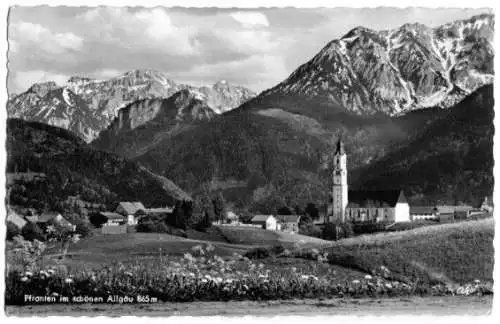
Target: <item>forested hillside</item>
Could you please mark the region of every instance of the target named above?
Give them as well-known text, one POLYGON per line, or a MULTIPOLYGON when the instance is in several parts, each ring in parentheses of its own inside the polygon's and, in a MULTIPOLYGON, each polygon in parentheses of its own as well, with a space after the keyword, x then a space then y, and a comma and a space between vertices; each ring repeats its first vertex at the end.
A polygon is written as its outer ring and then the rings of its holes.
POLYGON ((191 199, 187 194, 168 179, 154 175, 137 164, 114 154, 95 150, 89 147, 85 142, 74 135, 63 129, 35 122, 27 122, 16 119, 9 119, 7 125, 7 173, 35 172, 46 175, 39 181, 20 180, 10 185, 8 189, 10 194, 8 198, 11 204, 35 208, 39 210, 48 209, 62 210, 66 200, 71 196, 79 196, 82 201, 97 204, 102 204, 109 208, 114 208, 119 201, 141 201, 147 206, 156 206, 173 205, 177 199, 191 199))
POLYGON ((406 146, 389 154, 385 157, 360 171, 359 176, 354 184, 356 187, 377 188, 404 188, 406 194, 414 203, 435 202, 441 201, 448 203, 465 202, 475 204, 480 204, 484 197, 492 195, 494 183, 493 174, 493 141, 494 129, 493 125, 494 111, 493 86, 489 85, 480 89, 461 102, 420 132, 419 136, 406 146))

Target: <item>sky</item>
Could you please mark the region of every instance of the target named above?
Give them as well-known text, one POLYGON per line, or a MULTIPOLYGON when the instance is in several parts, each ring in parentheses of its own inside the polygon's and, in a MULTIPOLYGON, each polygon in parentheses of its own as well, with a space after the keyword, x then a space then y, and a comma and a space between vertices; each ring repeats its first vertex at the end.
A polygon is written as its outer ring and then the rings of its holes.
POLYGON ((377 30, 396 28, 406 23, 422 23, 432 27, 456 20, 491 11, 486 9, 394 8, 272 8, 236 9, 161 7, 148 8, 134 7, 17 7, 10 8, 8 24, 8 70, 7 84, 9 93, 19 93, 28 89, 33 83, 52 80, 61 85, 71 76, 85 76, 100 79, 108 79, 134 69, 153 69, 164 72, 175 82, 196 85, 210 85, 220 80, 245 86, 257 92, 267 89, 282 81, 299 66, 311 58, 330 41, 340 37, 356 26, 363 26, 377 30))

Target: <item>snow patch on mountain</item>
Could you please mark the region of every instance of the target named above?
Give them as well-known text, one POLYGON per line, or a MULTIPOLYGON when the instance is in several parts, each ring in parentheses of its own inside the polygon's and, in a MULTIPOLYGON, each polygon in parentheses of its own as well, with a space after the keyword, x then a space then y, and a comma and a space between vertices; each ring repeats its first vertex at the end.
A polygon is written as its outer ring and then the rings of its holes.
POLYGON ((406 24, 396 29, 377 32, 368 28, 356 27, 338 40, 331 41, 316 55, 309 61, 299 67, 285 80, 273 88, 263 92, 260 96, 274 95, 297 95, 342 105, 348 110, 360 114, 370 114, 378 112, 395 115, 415 109, 438 106, 445 108, 453 105, 467 94, 493 81, 493 35, 494 15, 480 15, 464 20, 458 21, 433 28, 420 24, 406 24))

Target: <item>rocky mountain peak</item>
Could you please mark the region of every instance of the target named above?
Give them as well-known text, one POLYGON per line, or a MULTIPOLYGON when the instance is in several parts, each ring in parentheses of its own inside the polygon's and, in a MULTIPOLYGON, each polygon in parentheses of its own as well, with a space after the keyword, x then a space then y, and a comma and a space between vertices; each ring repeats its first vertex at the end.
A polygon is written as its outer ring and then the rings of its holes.
POLYGON ((434 28, 417 23, 406 24, 393 30, 376 31, 363 27, 356 27, 340 38, 329 42, 317 55, 294 71, 287 79, 271 89, 260 95, 264 97, 268 95, 296 95, 317 100, 336 106, 340 104, 349 111, 361 114, 371 114, 379 112, 391 115, 401 114, 411 110, 432 107, 450 107, 465 96, 482 86, 493 82, 493 15, 480 15, 466 20, 454 22, 434 28))
POLYGON ((46 82, 33 84, 28 90, 27 92, 33 93, 38 95, 42 97, 46 95, 49 91, 59 88, 59 86, 53 81, 48 81, 46 82))

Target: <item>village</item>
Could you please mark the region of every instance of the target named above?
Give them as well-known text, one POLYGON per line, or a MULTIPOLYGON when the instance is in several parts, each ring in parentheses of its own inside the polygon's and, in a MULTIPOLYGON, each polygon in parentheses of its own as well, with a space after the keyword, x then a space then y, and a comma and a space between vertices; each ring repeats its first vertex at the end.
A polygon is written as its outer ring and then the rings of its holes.
MULTIPOLYGON (((477 207, 465 204, 455 205, 410 206, 403 191, 399 189, 374 191, 364 190, 349 190, 347 180, 348 173, 347 166, 347 156, 343 142, 339 138, 334 155, 333 187, 331 200, 329 204, 325 204, 318 209, 317 217, 312 218, 312 225, 320 229, 327 224, 383 224, 387 229, 397 223, 410 223, 427 222, 446 223, 476 218, 483 218, 493 213, 492 198, 485 197, 481 206, 477 207)), ((99 221, 96 226, 103 235, 111 235, 133 233, 142 218, 154 216, 166 218, 174 213, 174 206, 162 206, 147 208, 139 201, 130 202, 124 201, 118 204, 114 210, 98 212, 99 221)), ((222 218, 216 221, 212 221, 212 225, 247 227, 298 234, 300 230, 301 220, 305 215, 289 214, 285 215, 253 214, 244 218, 235 211, 226 209, 222 218)), ((62 213, 51 211, 45 211, 39 214, 32 210, 24 215, 8 207, 7 221, 14 225, 20 232, 27 224, 32 223, 45 230, 49 224, 57 224, 71 231, 76 231, 76 226, 62 213)))

